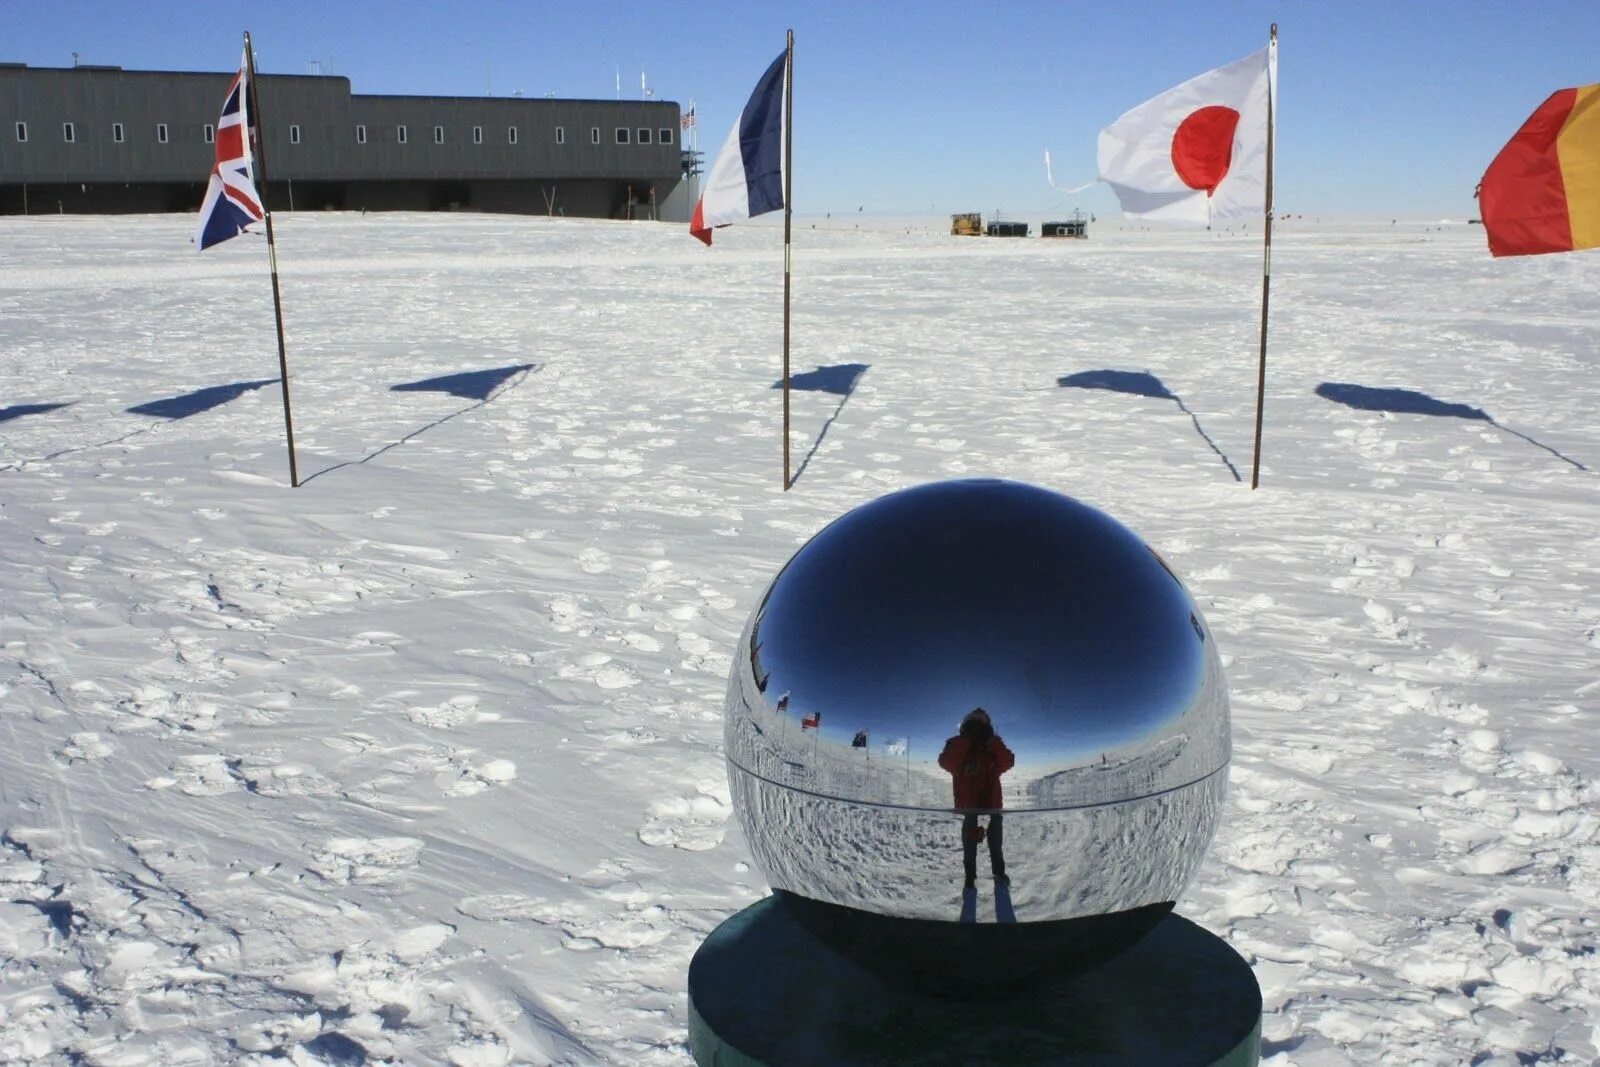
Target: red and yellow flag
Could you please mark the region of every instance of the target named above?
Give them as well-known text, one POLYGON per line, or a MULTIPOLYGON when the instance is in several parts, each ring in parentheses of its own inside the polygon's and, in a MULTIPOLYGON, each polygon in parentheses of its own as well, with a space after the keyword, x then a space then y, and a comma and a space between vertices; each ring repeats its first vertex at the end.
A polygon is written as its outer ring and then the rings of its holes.
POLYGON ((1600 246, 1600 84, 1556 91, 1534 112, 1491 163, 1483 177, 1479 190, 1480 210, 1494 257, 1568 251, 1600 246))

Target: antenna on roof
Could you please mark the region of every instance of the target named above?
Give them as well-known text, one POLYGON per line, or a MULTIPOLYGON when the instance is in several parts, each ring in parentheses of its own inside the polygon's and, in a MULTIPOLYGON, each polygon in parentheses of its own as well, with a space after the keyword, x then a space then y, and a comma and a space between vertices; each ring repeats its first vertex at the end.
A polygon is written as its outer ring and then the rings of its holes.
POLYGON ((79 66, 79 53, 75 51, 71 53, 73 61, 73 67, 76 68, 79 66))

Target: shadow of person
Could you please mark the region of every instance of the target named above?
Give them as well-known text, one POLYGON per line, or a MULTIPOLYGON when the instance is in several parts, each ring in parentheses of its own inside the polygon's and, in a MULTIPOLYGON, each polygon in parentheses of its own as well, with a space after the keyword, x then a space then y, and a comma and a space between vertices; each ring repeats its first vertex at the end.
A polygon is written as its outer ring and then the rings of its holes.
POLYGON ((997 923, 1017 923, 1017 919, 1010 892, 1009 878, 1003 881, 997 881, 995 889, 995 915, 997 923))
POLYGON ((1004 826, 1002 810, 1003 801, 1000 777, 1015 765, 1015 756, 995 731, 987 711, 981 707, 972 709, 963 719, 957 735, 946 740, 937 762, 952 778, 954 808, 961 816, 961 836, 965 890, 975 890, 977 845, 987 840, 991 870, 997 886, 1009 885, 1003 850, 1004 826), (981 824, 980 817, 988 815, 987 827, 981 824))

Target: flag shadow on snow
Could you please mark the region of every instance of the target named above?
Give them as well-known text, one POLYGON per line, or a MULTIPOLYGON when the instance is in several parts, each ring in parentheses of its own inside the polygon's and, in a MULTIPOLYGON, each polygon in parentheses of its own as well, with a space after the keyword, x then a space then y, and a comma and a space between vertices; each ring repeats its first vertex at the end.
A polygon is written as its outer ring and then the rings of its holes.
POLYGON ((1058 378, 1057 383, 1059 387, 1110 391, 1154 399, 1171 400, 1179 410, 1190 417, 1197 432, 1215 454, 1224 462, 1235 481, 1242 481, 1240 474, 1230 459, 1204 430, 1195 414, 1187 408, 1180 397, 1170 391, 1159 378, 1146 371, 1130 371, 1110 369, 1101 369, 1080 372, 1058 378))
POLYGON ((70 406, 70 402, 64 403, 50 403, 24 404, 7 407, 0 407, 0 423, 29 415, 46 413, 51 411, 70 406))
POLYGON ((458 373, 392 386, 390 391, 437 391, 465 399, 487 401, 492 393, 509 379, 534 367, 532 362, 493 369, 458 373))
POLYGON ((1582 471, 1590 471, 1588 467, 1527 435, 1499 423, 1483 409, 1466 404, 1443 401, 1419 391, 1394 387, 1372 387, 1349 383, 1323 382, 1314 389, 1315 393, 1325 399, 1359 410, 1393 414, 1412 414, 1480 421, 1528 442, 1582 471))
POLYGON ((279 379, 278 378, 240 382, 200 389, 193 392, 130 407, 125 410, 129 413, 172 420, 178 420, 202 413, 232 401, 245 393, 276 383, 279 379))
MULTIPOLYGON (((820 366, 815 370, 791 375, 789 380, 791 391, 813 391, 841 396, 838 405, 823 425, 809 451, 795 471, 790 481, 791 486, 797 482, 818 450, 828 431, 842 412, 861 378, 870 368, 869 364, 849 363, 840 365, 820 366)), ((782 390, 784 383, 780 380, 771 387, 782 390)))
POLYGON ((525 381, 527 376, 539 370, 541 366, 534 362, 480 371, 459 373, 391 386, 390 391, 417 391, 438 392, 476 401, 471 404, 419 428, 399 439, 374 450, 358 460, 341 462, 318 471, 302 480, 303 484, 330 472, 355 464, 364 464, 394 448, 406 443, 426 432, 462 415, 482 407, 525 381))

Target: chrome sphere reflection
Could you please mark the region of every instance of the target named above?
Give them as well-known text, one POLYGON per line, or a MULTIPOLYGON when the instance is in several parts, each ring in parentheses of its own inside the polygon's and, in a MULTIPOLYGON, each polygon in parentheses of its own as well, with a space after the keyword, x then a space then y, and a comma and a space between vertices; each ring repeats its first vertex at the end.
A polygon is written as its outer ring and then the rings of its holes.
POLYGON ((964 884, 976 865, 1020 924, 1169 908, 1202 860, 1223 808, 1230 748, 1227 693, 1219 658, 1202 614, 1176 575, 1140 538, 1106 514, 1065 496, 1014 481, 964 480, 921 486, 860 506, 823 529, 795 554, 767 588, 741 636, 728 689, 725 738, 734 803, 755 858, 774 887, 808 900, 901 919, 953 922, 963 918, 964 884), (956 794, 975 761, 946 747, 971 709, 982 707, 1015 764, 999 773, 998 792, 956 794))

